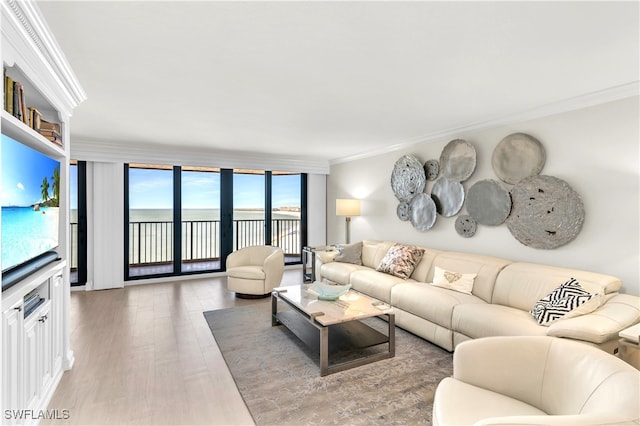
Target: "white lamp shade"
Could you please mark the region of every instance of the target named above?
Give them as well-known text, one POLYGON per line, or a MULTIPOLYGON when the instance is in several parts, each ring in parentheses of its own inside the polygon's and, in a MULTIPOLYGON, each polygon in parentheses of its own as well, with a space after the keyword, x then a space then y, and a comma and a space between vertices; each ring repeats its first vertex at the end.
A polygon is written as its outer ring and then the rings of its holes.
POLYGON ((346 217, 360 216, 360 200, 356 199, 336 199, 336 215, 339 216, 348 216, 346 217))

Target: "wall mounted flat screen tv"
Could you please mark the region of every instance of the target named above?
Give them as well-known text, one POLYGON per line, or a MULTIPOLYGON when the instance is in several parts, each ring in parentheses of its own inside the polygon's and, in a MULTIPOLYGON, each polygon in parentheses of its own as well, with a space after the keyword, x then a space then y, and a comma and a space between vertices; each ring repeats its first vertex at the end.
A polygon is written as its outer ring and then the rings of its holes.
POLYGON ((43 264, 43 258, 49 259, 45 264, 57 257, 50 251, 58 246, 59 220, 60 162, 3 134, 0 141, 1 155, 1 182, 2 186, 1 199, 1 248, 2 290, 6 289, 17 281, 35 270, 43 264))

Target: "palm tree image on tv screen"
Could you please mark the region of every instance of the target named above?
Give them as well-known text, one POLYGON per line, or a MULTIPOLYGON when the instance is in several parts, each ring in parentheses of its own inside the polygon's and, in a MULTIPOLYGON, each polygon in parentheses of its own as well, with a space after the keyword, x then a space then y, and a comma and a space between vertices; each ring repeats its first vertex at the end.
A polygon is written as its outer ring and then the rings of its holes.
POLYGON ((3 272, 22 264, 58 246, 60 187, 60 162, 3 134, 1 139, 2 169, 2 213, 1 234, 2 254, 1 261, 3 272))

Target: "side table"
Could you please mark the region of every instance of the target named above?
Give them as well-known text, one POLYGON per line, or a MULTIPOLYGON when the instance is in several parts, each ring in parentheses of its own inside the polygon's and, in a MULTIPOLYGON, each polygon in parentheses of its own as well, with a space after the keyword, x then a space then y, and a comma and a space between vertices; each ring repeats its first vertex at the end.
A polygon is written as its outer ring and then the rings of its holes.
POLYGON ((620 339, 619 340, 619 345, 618 356, 623 360, 638 369, 640 369, 640 323, 625 329, 619 332, 620 339))
POLYGON ((303 278, 303 282, 310 282, 314 281, 316 275, 315 272, 315 261, 317 252, 327 251, 331 251, 336 248, 333 246, 304 246, 302 252, 303 278))

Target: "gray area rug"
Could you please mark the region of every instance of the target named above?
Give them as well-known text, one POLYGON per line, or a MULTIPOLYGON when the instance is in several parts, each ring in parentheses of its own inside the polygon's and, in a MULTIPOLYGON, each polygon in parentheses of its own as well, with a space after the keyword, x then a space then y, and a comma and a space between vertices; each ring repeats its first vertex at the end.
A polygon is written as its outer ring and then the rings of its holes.
MULTIPOLYGON (((433 395, 438 382, 452 374, 452 355, 446 351, 396 327, 396 357, 322 377, 319 373, 318 355, 313 353, 294 335, 283 326, 271 327, 270 304, 260 302, 255 305, 205 312, 205 317, 241 394, 257 425, 354 425, 389 424, 404 425, 431 424, 433 395)), ((387 324, 379 318, 367 319, 372 327, 385 331, 387 324)))

